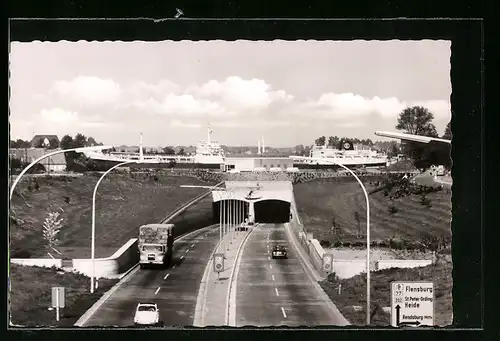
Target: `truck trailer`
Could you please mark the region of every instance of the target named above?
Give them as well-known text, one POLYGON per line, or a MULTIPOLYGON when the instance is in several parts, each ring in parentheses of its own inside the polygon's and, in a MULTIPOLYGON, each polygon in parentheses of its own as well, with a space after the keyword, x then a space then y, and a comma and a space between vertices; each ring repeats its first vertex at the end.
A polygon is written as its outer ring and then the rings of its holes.
POLYGON ((148 224, 140 227, 139 230, 138 247, 140 256, 139 261, 140 267, 143 268, 147 266, 154 266, 167 267, 171 265, 173 252, 174 230, 174 224, 148 224))

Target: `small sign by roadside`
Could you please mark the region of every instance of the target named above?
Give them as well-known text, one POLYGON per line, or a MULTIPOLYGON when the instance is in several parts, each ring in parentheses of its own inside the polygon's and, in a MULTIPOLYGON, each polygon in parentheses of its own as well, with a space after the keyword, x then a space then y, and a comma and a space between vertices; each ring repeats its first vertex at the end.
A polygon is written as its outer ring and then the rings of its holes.
POLYGON ((56 308, 56 320, 59 321, 60 317, 60 313, 59 309, 65 307, 65 288, 63 287, 52 287, 52 308, 56 308))
POLYGON ((409 326, 413 327, 424 326, 434 326, 434 282, 413 281, 411 282, 391 282, 391 325, 395 327, 400 327, 409 326))
POLYGON ((323 257, 323 271, 330 273, 332 270, 333 259, 333 255, 331 254, 324 254, 323 257))
POLYGON ((216 254, 214 254, 214 263, 213 261, 214 267, 214 272, 220 273, 221 272, 224 270, 224 254, 220 253, 216 254))

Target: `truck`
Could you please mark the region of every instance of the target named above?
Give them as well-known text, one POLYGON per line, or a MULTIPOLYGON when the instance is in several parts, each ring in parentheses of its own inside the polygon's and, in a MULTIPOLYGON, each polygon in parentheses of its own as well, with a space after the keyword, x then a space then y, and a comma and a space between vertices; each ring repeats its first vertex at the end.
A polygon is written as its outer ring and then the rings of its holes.
POLYGON ((138 245, 139 255, 139 260, 140 268, 144 268, 147 266, 155 266, 166 267, 170 266, 172 260, 174 236, 174 224, 149 224, 140 226, 139 231, 138 245))

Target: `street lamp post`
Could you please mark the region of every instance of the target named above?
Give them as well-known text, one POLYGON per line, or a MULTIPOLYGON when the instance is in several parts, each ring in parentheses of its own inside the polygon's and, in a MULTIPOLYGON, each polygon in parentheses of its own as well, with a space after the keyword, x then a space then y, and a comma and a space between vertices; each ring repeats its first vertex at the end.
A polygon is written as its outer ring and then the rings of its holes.
POLYGON ((95 277, 95 206, 97 190, 99 185, 106 175, 116 168, 126 164, 137 163, 140 161, 124 161, 112 167, 105 172, 100 178, 97 182, 94 189, 92 203, 92 221, 91 244, 91 260, 92 264, 91 281, 91 288, 89 292, 94 293, 95 284, 94 286, 95 277))
POLYGON ((43 159, 57 154, 74 151, 75 152, 94 151, 101 150, 110 149, 113 147, 107 146, 95 146, 91 147, 83 147, 67 149, 58 150, 50 153, 45 154, 31 163, 25 168, 22 171, 16 178, 12 185, 11 184, 10 195, 10 200, 11 200, 16 186, 19 181, 24 174, 36 164, 43 159))
POLYGON ((369 197, 365 187, 362 182, 356 174, 350 169, 344 165, 331 160, 327 160, 327 161, 337 165, 348 171, 357 181, 360 185, 363 191, 365 197, 367 209, 366 210, 367 217, 366 234, 367 248, 366 261, 367 283, 367 287, 366 316, 366 324, 370 326, 370 299, 371 301, 370 292, 371 292, 370 287, 371 283, 370 268, 370 212, 369 197))

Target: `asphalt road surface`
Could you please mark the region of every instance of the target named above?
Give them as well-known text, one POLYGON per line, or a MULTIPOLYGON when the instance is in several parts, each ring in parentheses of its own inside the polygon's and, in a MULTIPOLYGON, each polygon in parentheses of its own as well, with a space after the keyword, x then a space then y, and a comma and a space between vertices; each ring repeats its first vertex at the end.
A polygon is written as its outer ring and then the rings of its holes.
POLYGON ((192 326, 194 317, 199 286, 207 263, 219 239, 219 231, 218 226, 210 229, 204 229, 190 235, 180 241, 174 241, 173 262, 172 267, 165 269, 139 269, 124 283, 115 291, 91 317, 84 326, 117 326, 121 327, 133 326, 133 319, 137 304, 150 302, 157 303, 160 311, 160 320, 167 326, 192 326))
POLYGON ((327 305, 318 294, 317 289, 313 286, 300 261, 300 257, 290 241, 284 226, 280 224, 262 224, 250 235, 243 251, 237 280, 236 293, 236 326, 312 326, 341 324, 340 319, 327 305), (284 245, 288 253, 288 259, 272 259, 271 252, 274 244, 284 245))

